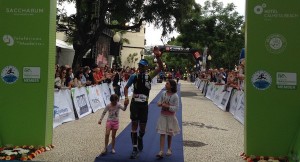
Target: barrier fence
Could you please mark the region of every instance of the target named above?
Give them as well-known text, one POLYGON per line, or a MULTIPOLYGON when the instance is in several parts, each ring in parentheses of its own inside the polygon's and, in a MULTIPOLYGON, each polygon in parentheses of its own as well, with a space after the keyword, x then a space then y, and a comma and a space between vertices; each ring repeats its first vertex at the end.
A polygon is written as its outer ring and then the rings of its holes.
MULTIPOLYGON (((77 88, 67 89, 59 89, 61 90, 56 89, 54 93, 53 128, 54 128, 66 122, 74 121, 99 110, 100 109, 105 108, 106 105, 110 104, 110 96, 115 93, 113 88, 112 83, 104 83, 97 85, 77 88)), ((121 82, 120 84, 121 94, 120 99, 125 99, 124 92, 124 88, 127 82, 121 82)), ((133 85, 128 90, 128 96, 132 96, 133 92, 133 85)), ((152 85, 157 83, 156 76, 153 80, 152 85)))
POLYGON ((229 111, 234 117, 237 120, 244 125, 244 108, 245 110, 244 103, 244 91, 235 89, 231 87, 227 87, 226 85, 222 84, 218 84, 197 78, 194 83, 197 88, 198 89, 203 93, 205 97, 209 99, 219 108, 224 111, 229 111))
MULTIPOLYGON (((54 93, 53 128, 54 128, 66 122, 70 122, 81 118, 97 111, 100 109, 105 108, 106 105, 110 103, 109 99, 111 94, 115 94, 111 83, 103 83, 99 85, 83 87, 79 88, 65 89, 56 90, 54 93)), ((203 93, 205 97, 209 99, 219 108, 223 111, 227 111, 231 113, 234 117, 237 120, 244 125, 244 93, 242 90, 238 90, 231 87, 226 87, 226 85, 218 84, 197 78, 194 83, 197 89, 198 89, 203 93)), ((124 99, 124 88, 127 82, 121 82, 120 84, 121 94, 120 99, 124 99)), ((132 96, 133 92, 133 85, 129 89, 128 96, 132 96)), ((152 84, 157 84, 156 80, 154 77, 152 84)))

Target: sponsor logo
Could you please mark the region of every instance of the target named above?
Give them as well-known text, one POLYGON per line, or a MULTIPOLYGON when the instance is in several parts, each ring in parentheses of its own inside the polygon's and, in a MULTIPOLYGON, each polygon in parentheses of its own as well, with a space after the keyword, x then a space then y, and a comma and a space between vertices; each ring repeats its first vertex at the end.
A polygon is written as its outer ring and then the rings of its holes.
POLYGON ((299 18, 299 14, 295 13, 290 13, 292 12, 287 13, 285 12, 281 12, 277 9, 276 8, 272 8, 268 7, 266 3, 262 3, 257 5, 253 8, 253 12, 257 15, 263 16, 266 20, 271 20, 273 18, 299 18))
POLYGON ((68 108, 59 108, 59 107, 54 105, 54 112, 53 110, 54 114, 53 113, 54 117, 54 118, 58 116, 61 116, 67 113, 68 113, 68 108))
POLYGON ((21 36, 12 36, 8 34, 7 34, 3 36, 3 42, 8 46, 18 45, 23 46, 41 46, 45 45, 45 44, 42 38, 41 37, 37 37, 21 36))
POLYGON ((4 35, 3 38, 3 42, 8 46, 13 46, 14 44, 14 40, 12 36, 8 35, 4 35))
POLYGON ((35 83, 40 82, 40 67, 23 67, 23 81, 29 83, 35 83))
POLYGON ((276 77, 276 84, 278 89, 282 89, 295 90, 297 89, 297 73, 285 72, 277 72, 276 77))
POLYGON ((261 70, 256 72, 252 75, 251 81, 254 87, 259 90, 263 90, 267 89, 271 86, 272 80, 271 76, 268 72, 261 70))
POLYGON ((42 14, 44 13, 44 9, 42 8, 6 8, 6 13, 12 14, 18 16, 30 16, 38 14, 42 14))
POLYGON ((9 65, 11 66, 7 66, 2 69, 1 76, 2 80, 7 84, 12 84, 16 82, 18 80, 19 76, 19 72, 17 68, 13 66, 9 65))
POLYGON ((287 41, 286 41, 285 37, 279 34, 272 34, 270 35, 266 38, 265 45, 267 49, 270 53, 279 54, 277 53, 282 53, 285 49, 287 45, 287 41))

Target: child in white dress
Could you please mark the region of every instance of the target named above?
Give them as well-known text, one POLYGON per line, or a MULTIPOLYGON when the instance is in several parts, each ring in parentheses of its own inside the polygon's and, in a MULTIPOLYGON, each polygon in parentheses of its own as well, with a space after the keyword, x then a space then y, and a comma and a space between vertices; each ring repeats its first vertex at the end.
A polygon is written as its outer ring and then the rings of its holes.
POLYGON ((160 98, 158 102, 158 106, 161 107, 161 114, 158 120, 156 130, 157 128, 157 133, 161 134, 160 135, 160 150, 158 154, 156 156, 159 158, 163 158, 165 138, 165 135, 167 135, 168 145, 168 149, 166 155, 169 156, 172 154, 171 148, 172 140, 172 136, 176 136, 175 135, 180 133, 180 130, 178 122, 176 115, 176 111, 178 110, 179 106, 179 98, 177 94, 177 85, 175 81, 173 80, 168 80, 165 85, 166 91, 162 93, 162 95, 160 98))
POLYGON ((119 111, 121 108, 124 112, 125 111, 127 107, 125 107, 119 103, 119 99, 118 95, 114 94, 113 93, 110 97, 110 99, 111 103, 106 106, 98 123, 99 124, 101 125, 103 119, 107 111, 109 112, 109 114, 107 118, 106 126, 105 141, 105 146, 102 152, 101 151, 101 155, 105 155, 107 152, 107 148, 109 139, 110 131, 112 132, 112 139, 111 144, 112 142, 112 149, 111 151, 114 155, 115 151, 115 139, 116 133, 119 127, 119 111))

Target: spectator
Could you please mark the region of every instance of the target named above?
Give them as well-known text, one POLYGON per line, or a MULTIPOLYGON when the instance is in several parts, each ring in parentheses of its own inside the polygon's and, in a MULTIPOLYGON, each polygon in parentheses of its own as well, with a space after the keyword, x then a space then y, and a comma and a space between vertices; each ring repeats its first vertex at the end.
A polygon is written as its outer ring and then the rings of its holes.
MULTIPOLYGON (((88 86, 92 84, 93 84, 93 79, 94 81, 92 73, 89 66, 85 66, 87 67, 84 67, 83 72, 83 79, 84 77, 86 82, 85 83, 86 86, 88 86)), ((82 81, 83 82, 84 84, 84 81, 82 81)))
POLYGON ((82 71, 78 71, 75 75, 74 82, 74 87, 78 87, 79 88, 83 86, 84 86, 86 85, 81 82, 83 76, 83 72, 82 71))

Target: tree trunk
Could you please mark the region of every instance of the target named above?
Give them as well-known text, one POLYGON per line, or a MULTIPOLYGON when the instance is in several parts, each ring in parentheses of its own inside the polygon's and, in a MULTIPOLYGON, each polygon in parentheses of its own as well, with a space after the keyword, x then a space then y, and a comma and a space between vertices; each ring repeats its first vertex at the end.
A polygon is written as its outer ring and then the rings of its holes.
POLYGON ((75 53, 72 65, 72 68, 74 72, 78 70, 77 68, 80 66, 81 62, 81 60, 83 56, 79 50, 75 50, 75 53))
POLYGON ((73 47, 74 45, 75 54, 73 59, 72 68, 75 73, 79 68, 81 66, 81 62, 83 57, 89 49, 86 48, 82 45, 75 45, 74 43, 73 47))

